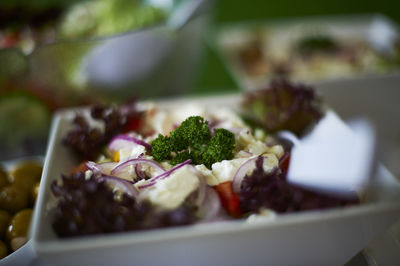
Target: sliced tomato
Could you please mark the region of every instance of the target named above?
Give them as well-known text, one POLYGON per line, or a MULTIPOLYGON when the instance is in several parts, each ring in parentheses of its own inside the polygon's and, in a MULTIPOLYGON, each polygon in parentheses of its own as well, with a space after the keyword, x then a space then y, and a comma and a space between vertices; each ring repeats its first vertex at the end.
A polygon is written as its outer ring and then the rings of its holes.
POLYGON ((78 166, 74 167, 71 171, 74 175, 75 174, 79 172, 86 172, 86 170, 88 170, 86 166, 87 161, 82 161, 78 166))
POLYGON ((280 167, 283 173, 283 177, 286 178, 286 177, 288 170, 290 162, 290 154, 289 152, 285 152, 283 156, 281 158, 279 163, 279 167, 280 167))
POLYGON ((127 123, 124 128, 124 132, 135 131, 139 130, 141 127, 143 123, 142 124, 142 119, 139 117, 135 116, 133 117, 129 117, 127 123))
POLYGON ((229 181, 218 184, 217 186, 214 186, 214 188, 218 194, 219 197, 222 205, 229 215, 233 216, 234 217, 240 217, 242 214, 242 212, 239 199, 239 194, 233 192, 232 183, 232 181, 229 181))

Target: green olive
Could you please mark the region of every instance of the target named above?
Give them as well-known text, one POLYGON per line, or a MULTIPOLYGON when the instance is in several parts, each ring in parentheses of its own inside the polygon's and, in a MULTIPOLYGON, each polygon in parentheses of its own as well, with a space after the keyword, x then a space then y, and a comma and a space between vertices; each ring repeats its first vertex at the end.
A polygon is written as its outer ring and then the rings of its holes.
POLYGON ((39 192, 40 184, 40 180, 38 183, 37 181, 32 190, 31 196, 32 196, 31 200, 33 201, 31 202, 35 202, 39 192))
POLYGON ((32 215, 33 212, 32 209, 25 209, 20 211, 13 216, 9 225, 6 232, 6 239, 11 242, 13 239, 22 237, 26 237, 28 232, 32 215))
POLYGON ((16 165, 9 173, 10 183, 15 184, 29 190, 34 186, 36 182, 40 181, 42 170, 42 165, 40 162, 34 161, 25 161, 16 165))
POLYGON ((25 190, 18 186, 14 185, 9 185, 0 189, 0 209, 6 210, 7 211, 11 213, 14 213, 28 206, 28 194, 25 190))
POLYGON ((8 254, 8 249, 6 245, 3 241, 0 240, 0 259, 1 259, 7 256, 8 254))
POLYGON ((0 164, 0 188, 6 186, 8 183, 8 176, 7 172, 3 169, 3 166, 2 168, 0 164))
POLYGON ((9 213, 3 210, 0 210, 0 235, 1 239, 3 237, 5 232, 6 232, 7 227, 11 219, 11 217, 9 213))
POLYGON ((9 175, 10 183, 14 184, 22 188, 28 192, 29 201, 30 200, 35 197, 33 195, 33 190, 36 183, 40 181, 41 177, 42 169, 42 163, 35 161, 25 161, 18 164, 10 171, 9 175))
POLYGON ((20 248, 21 247, 28 241, 27 237, 17 237, 15 238, 14 238, 10 241, 10 245, 11 249, 13 252, 20 248))

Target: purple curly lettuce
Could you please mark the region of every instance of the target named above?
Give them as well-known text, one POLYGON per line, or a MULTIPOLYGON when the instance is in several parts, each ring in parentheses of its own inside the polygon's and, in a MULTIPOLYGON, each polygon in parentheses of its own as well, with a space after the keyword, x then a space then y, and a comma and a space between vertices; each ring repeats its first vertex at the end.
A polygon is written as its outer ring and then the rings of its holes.
POLYGON ((360 202, 356 197, 352 200, 347 200, 310 191, 290 184, 286 181, 280 168, 276 168, 269 173, 265 173, 263 167, 263 160, 261 156, 256 162, 256 167, 252 174, 246 176, 242 183, 239 198, 243 212, 253 212, 257 213, 261 208, 266 208, 271 209, 279 213, 295 212, 300 211, 322 209, 337 207, 341 207, 353 204, 357 204, 360 202))
POLYGON ((271 82, 268 87, 260 90, 252 91, 245 93, 243 102, 242 103, 245 119, 254 125, 264 128, 267 132, 272 133, 282 130, 287 130, 291 131, 297 135, 303 134, 306 130, 320 119, 323 115, 320 101, 315 94, 312 87, 302 84, 295 84, 283 79, 279 79, 271 82))
POLYGON ((73 122, 74 128, 67 133, 62 143, 72 149, 78 156, 81 160, 92 160, 96 158, 103 148, 111 139, 115 135, 122 132, 131 119, 140 119, 141 114, 135 107, 135 105, 117 107, 96 105, 91 108, 91 118, 104 124, 104 131, 97 128, 92 128, 86 118, 81 114, 77 114, 73 122))
POLYGON ((93 176, 86 180, 84 172, 79 172, 68 176, 63 176, 61 185, 53 181, 51 188, 58 201, 53 218, 52 226, 56 233, 60 237, 68 237, 138 230, 193 224, 195 221, 195 217, 193 208, 187 205, 181 207, 170 211, 159 211, 148 202, 138 202, 133 198, 124 193, 118 196, 113 191, 104 181, 100 181, 93 176))

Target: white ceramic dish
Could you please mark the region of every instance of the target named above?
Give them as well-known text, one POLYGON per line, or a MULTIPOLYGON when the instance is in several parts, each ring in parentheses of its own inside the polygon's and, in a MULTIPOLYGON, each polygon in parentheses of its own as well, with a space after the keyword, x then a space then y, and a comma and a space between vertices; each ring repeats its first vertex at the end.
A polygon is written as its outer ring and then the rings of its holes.
POLYGON ((375 51, 381 51, 385 56, 393 54, 393 43, 399 36, 397 24, 381 14, 362 14, 360 15, 346 15, 314 16, 299 18, 260 20, 222 24, 213 31, 209 38, 210 43, 219 55, 233 78, 242 89, 249 90, 264 87, 274 76, 273 70, 276 66, 291 69, 290 80, 317 84, 334 81, 351 81, 359 78, 378 77, 394 75, 400 80, 399 65, 382 68, 380 60, 384 57, 375 55, 375 51), (355 68, 344 60, 338 60, 334 57, 324 57, 322 62, 317 60, 313 63, 294 60, 287 55, 293 52, 293 46, 301 39, 308 36, 318 36, 318 34, 331 37, 337 41, 361 52, 356 57, 362 67, 355 68), (249 56, 254 61, 247 70, 241 58, 240 53, 251 48, 254 49, 253 54, 249 56))
MULTIPOLYGON (((379 197, 367 204, 341 209, 308 212, 279 216, 275 221, 267 223, 248 224, 243 221, 224 222, 138 232, 133 232, 66 239, 58 239, 51 228, 51 215, 48 211, 48 205, 52 198, 50 184, 77 163, 67 149, 60 143, 74 116, 74 110, 65 110, 57 113, 54 118, 44 168, 41 186, 32 228, 32 245, 39 258, 53 265, 179 265, 331 265, 342 265, 358 252, 375 236, 387 228, 400 217, 400 202, 397 198, 400 193, 399 185, 391 174, 384 167, 379 167, 374 183, 384 197, 379 197)), ((240 95, 225 95, 216 97, 209 97, 192 100, 206 106, 225 105, 234 108, 240 100, 240 95)), ((172 108, 177 105, 188 102, 188 99, 162 101, 157 105, 161 108, 172 108)))

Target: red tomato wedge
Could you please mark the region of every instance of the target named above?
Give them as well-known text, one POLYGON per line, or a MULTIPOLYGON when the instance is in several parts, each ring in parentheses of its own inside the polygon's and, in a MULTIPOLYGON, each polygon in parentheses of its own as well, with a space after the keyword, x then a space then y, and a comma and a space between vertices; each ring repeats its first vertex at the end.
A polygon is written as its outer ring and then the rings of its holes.
POLYGON ((127 123, 124 127, 124 132, 135 131, 139 130, 141 128, 142 124, 142 119, 138 117, 129 117, 127 123))
POLYGON ((233 216, 234 217, 240 217, 242 214, 242 212, 239 199, 239 194, 233 192, 232 183, 232 181, 228 181, 221 183, 216 186, 212 187, 216 190, 220 199, 222 205, 229 215, 233 216))
POLYGON ((285 152, 283 156, 281 158, 279 163, 279 167, 280 167, 283 173, 282 177, 286 178, 286 177, 288 170, 290 162, 290 154, 289 152, 285 152))

